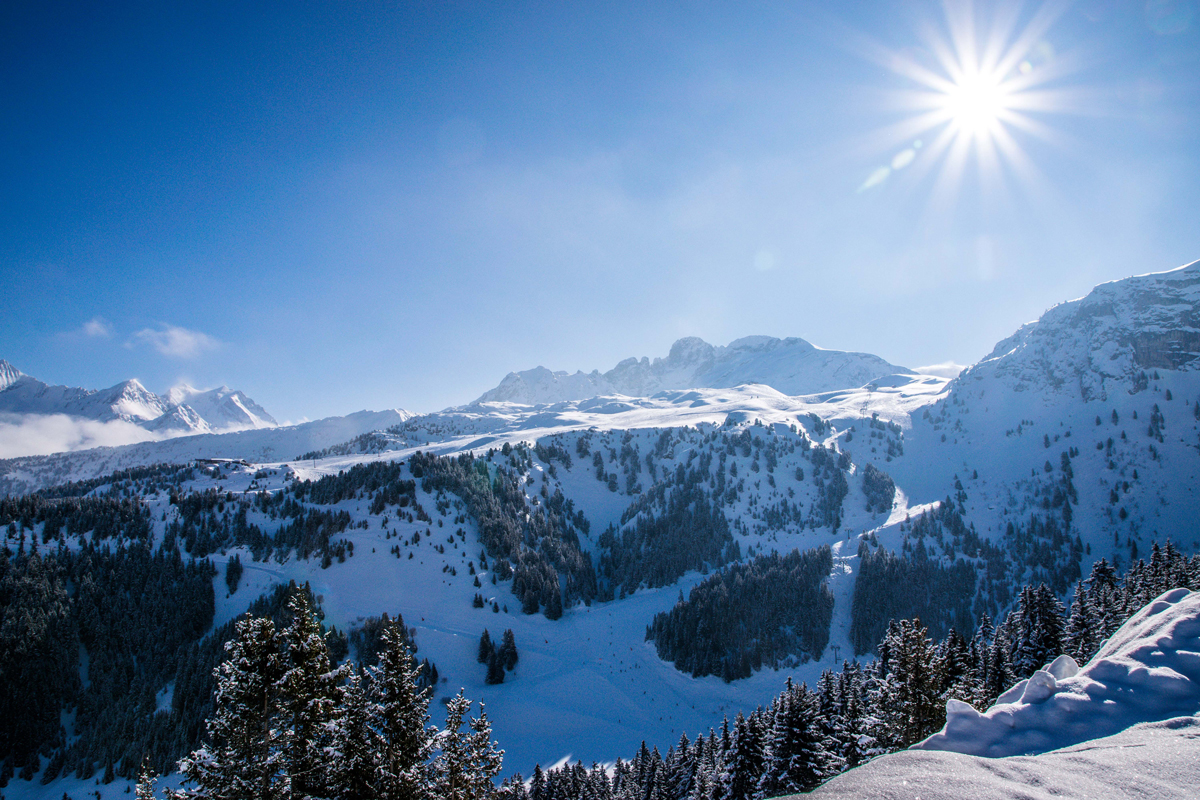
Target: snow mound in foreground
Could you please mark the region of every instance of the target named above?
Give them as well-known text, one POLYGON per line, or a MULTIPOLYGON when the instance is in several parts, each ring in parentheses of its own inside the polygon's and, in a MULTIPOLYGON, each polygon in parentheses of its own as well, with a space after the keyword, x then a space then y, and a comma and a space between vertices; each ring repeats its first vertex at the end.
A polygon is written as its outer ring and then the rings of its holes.
POLYGON ((947 722, 942 731, 917 744, 913 749, 942 750, 992 758, 1045 752, 1116 733, 1137 724, 1196 714, 1200 709, 1200 593, 1181 588, 1164 593, 1123 624, 1081 670, 1069 656, 1062 656, 1000 696, 996 704, 982 714, 964 702, 952 700, 947 704, 947 722))
POLYGON ((1154 798, 1158 800, 1195 800, 1200 780, 1200 718, 1191 716, 1140 724, 1115 735, 1034 756, 991 759, 951 752, 906 750, 879 758, 831 780, 808 795, 796 796, 816 800, 850 799, 857 800, 964 800, 1011 800, 1017 798, 1044 800, 1068 798, 1117 800, 1154 798))

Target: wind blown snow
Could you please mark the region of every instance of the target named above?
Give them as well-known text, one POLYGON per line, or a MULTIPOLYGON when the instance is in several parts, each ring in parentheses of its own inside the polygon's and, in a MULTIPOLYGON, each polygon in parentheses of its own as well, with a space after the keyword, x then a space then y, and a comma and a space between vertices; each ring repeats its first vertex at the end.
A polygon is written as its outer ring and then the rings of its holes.
POLYGON ((914 749, 945 750, 974 755, 996 757, 1045 752, 1116 733, 1137 724, 1200 713, 1200 594, 1180 588, 1164 593, 1121 626, 1082 670, 1069 656, 1062 656, 1000 696, 996 704, 981 714, 967 704, 952 699, 947 705, 947 723, 942 731, 915 745, 914 749))

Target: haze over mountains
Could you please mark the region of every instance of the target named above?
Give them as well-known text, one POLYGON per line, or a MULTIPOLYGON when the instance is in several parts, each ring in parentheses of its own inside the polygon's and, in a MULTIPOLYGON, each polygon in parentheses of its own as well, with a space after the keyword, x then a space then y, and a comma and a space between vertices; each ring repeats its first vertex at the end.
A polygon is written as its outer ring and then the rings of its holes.
POLYGON ((802 395, 860 386, 886 374, 911 374, 911 370, 891 364, 872 354, 821 349, 800 338, 781 339, 764 336, 747 336, 724 346, 714 346, 694 336, 676 341, 665 358, 627 358, 605 373, 552 371, 544 367, 509 373, 497 387, 485 393, 474 402, 505 402, 531 405, 580 400, 602 395, 649 396, 665 390, 732 387, 750 384, 765 384, 786 395, 802 395))
MULTIPOLYGON (((46 383, 23 373, 7 361, 0 360, 0 421, 6 425, 10 438, 15 430, 57 425, 61 428, 82 423, 99 423, 86 427, 93 432, 107 427, 140 438, 157 438, 182 435, 271 428, 279 424, 268 412, 242 392, 223 386, 209 390, 199 390, 185 384, 172 388, 163 397, 148 390, 135 378, 105 389, 95 390, 46 383), (127 426, 144 430, 146 435, 140 437, 127 426)), ((78 442, 85 446, 89 440, 81 437, 78 442)))

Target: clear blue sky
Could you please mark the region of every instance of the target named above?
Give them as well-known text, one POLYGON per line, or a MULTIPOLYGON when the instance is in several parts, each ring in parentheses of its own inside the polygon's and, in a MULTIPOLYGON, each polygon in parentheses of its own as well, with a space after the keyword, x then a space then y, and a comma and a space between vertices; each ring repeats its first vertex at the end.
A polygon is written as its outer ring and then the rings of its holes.
MULTIPOLYGON (((903 2, 787 3, 5 3, 0 9, 0 121, 0 356, 43 380, 98 388, 134 376, 158 392, 179 381, 240 387, 282 420, 396 406, 425 411, 468 401, 517 368, 608 369, 624 356, 662 355, 677 337, 696 334, 718 345, 748 334, 803 337, 824 347, 870 351, 902 365, 975 361, 1023 322, 1105 280, 1172 268, 1200 258, 1200 8, 1195 0, 1093 1, 1065 6, 1028 52, 1028 64, 1052 99, 1029 115, 1046 133, 1009 127, 1024 159, 981 169, 972 150, 959 181, 938 184, 945 157, 929 146, 939 132, 888 137, 889 126, 914 116, 905 99, 920 86, 895 60, 938 68, 931 45, 947 27, 944 7, 903 2)), ((1044 7, 1027 3, 1016 16, 1012 41, 1044 7)))

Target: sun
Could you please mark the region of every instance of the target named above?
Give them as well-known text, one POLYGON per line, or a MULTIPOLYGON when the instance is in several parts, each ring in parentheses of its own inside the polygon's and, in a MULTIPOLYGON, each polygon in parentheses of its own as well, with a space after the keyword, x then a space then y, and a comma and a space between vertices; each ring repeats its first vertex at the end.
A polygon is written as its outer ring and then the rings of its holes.
POLYGON ((1071 71, 1070 60, 1057 57, 1046 35, 1064 7, 1061 3, 1048 4, 1023 17, 1020 4, 1003 3, 989 4, 990 17, 980 26, 972 0, 949 0, 944 5, 945 20, 925 25, 920 31, 921 45, 898 51, 879 46, 869 46, 863 54, 909 82, 909 89, 896 92, 892 102, 903 114, 902 120, 875 134, 876 145, 893 150, 889 164, 876 168, 859 188, 859 192, 878 186, 909 163, 917 174, 938 170, 940 189, 948 190, 957 184, 969 161, 977 161, 981 173, 997 179, 1006 168, 1031 182, 1039 181, 1038 173, 1019 141, 1028 135, 1052 142, 1056 134, 1044 121, 1044 115, 1064 111, 1072 103, 1072 91, 1062 88, 1062 78, 1071 71))
POLYGON ((961 75, 944 93, 944 110, 957 130, 968 136, 991 135, 1009 110, 1009 91, 1002 78, 994 73, 974 71, 961 75))

